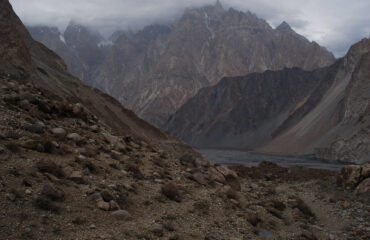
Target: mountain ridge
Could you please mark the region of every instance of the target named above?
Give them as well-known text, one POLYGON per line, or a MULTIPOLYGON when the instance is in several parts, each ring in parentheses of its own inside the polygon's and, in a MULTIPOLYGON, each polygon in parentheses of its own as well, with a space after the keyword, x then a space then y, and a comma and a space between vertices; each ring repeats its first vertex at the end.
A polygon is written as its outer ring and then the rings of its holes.
POLYGON ((148 26, 133 34, 123 33, 117 39, 103 58, 102 63, 93 71, 85 75, 90 77, 83 80, 91 85, 100 89, 119 100, 125 106, 132 110, 141 117, 157 126, 163 127, 169 116, 173 113, 188 99, 196 94, 199 89, 216 84, 221 77, 243 75, 253 72, 262 72, 269 69, 274 70, 297 66, 306 69, 313 69, 320 66, 325 66, 334 61, 334 56, 316 43, 309 41, 292 30, 288 32, 274 29, 264 20, 249 12, 243 12, 233 9, 224 9, 220 3, 197 8, 190 8, 185 11, 182 17, 170 26, 162 25, 156 25, 148 26))

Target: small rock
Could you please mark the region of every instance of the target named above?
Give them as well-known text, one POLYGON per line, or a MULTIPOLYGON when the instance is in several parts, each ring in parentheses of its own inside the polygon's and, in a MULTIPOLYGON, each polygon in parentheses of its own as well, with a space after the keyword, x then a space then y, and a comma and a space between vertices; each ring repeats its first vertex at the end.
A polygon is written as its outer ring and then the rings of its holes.
POLYGON ((51 131, 53 134, 60 138, 64 138, 66 136, 66 132, 63 128, 57 127, 59 128, 53 128, 51 131))
POLYGON ((44 133, 44 126, 43 126, 39 124, 31 124, 33 125, 29 125, 25 127, 25 130, 29 132, 37 134, 41 134, 44 133))
POLYGON ((78 103, 73 106, 73 110, 72 110, 74 115, 79 116, 84 112, 84 110, 82 104, 78 103))
POLYGON ((54 162, 48 159, 44 160, 42 160, 37 163, 37 167, 39 171, 45 173, 45 172, 48 173, 52 174, 57 177, 64 177, 65 175, 65 174, 62 168, 54 162))
POLYGON ((26 189, 25 192, 25 194, 30 195, 32 194, 32 191, 30 189, 26 189))
POLYGON ((116 160, 119 160, 122 155, 120 152, 113 150, 112 150, 110 155, 111 155, 112 158, 116 160))
POLYGON ((215 168, 226 177, 230 175, 235 176, 233 177, 238 178, 238 176, 236 172, 232 170, 227 167, 223 166, 219 166, 215 168))
POLYGON ((95 193, 91 195, 90 198, 94 201, 99 202, 100 201, 104 201, 102 198, 101 194, 99 193, 95 193))
POLYGON ((117 203, 114 201, 112 200, 109 202, 110 208, 109 210, 111 211, 115 211, 119 209, 119 207, 117 203))
POLYGON ((351 205, 349 203, 345 201, 346 202, 344 202, 341 204, 342 208, 346 209, 351 205))
POLYGON ((99 132, 99 126, 98 125, 94 125, 90 127, 91 130, 96 133, 99 132))
POLYGON ((71 140, 75 142, 81 141, 80 140, 80 135, 76 133, 70 133, 67 135, 67 139, 71 140))
POLYGON ((62 201, 63 200, 65 195, 64 191, 58 188, 56 188, 50 185, 44 185, 44 186, 41 193, 42 194, 45 196, 46 196, 52 200, 58 201, 62 201))
POLYGON ((207 184, 207 180, 204 174, 203 174, 199 172, 195 173, 194 173, 192 177, 194 177, 192 178, 200 184, 205 185, 207 184))
POLYGON ((132 220, 132 216, 131 215, 128 211, 124 210, 117 210, 112 213, 112 216, 116 218, 118 220, 123 220, 127 221, 132 220))
POLYGON ((361 179, 361 166, 354 165, 351 165, 343 167, 337 179, 337 184, 345 188, 349 188, 352 189, 357 186, 361 179))
POLYGON ((111 210, 110 209, 110 204, 107 202, 102 201, 98 201, 97 203, 97 207, 102 210, 107 211, 111 210))
POLYGON ((13 202, 16 200, 16 195, 12 193, 8 193, 5 195, 7 199, 13 202))
POLYGON ((88 227, 91 229, 96 229, 96 225, 94 224, 92 224, 88 227))
POLYGON ((154 179, 155 184, 156 183, 163 184, 164 182, 164 180, 160 179, 154 179))
POLYGON ((354 193, 357 194, 361 194, 370 193, 370 178, 366 178, 368 179, 363 180, 356 188, 354 193))
POLYGON ((221 183, 225 183, 226 181, 225 177, 218 171, 214 168, 212 167, 208 170, 209 178, 213 181, 215 181, 221 183))
POLYGON ((80 171, 74 171, 69 177, 69 179, 79 184, 84 184, 85 182, 84 178, 83 177, 83 173, 80 171))
POLYGON ((0 146, 0 154, 4 153, 5 152, 5 148, 1 145, 0 146))
POLYGON ((161 237, 163 236, 163 226, 160 224, 154 224, 153 226, 152 224, 151 230, 156 236, 161 237))
POLYGON ((195 158, 190 154, 184 154, 179 160, 182 165, 194 165, 195 163, 195 158))
POLYGON ((113 200, 114 198, 113 196, 109 191, 105 190, 100 193, 102 194, 100 194, 105 202, 109 202, 113 200))
POLYGON ((28 92, 21 92, 19 95, 19 99, 22 100, 26 100, 30 102, 33 102, 36 98, 34 95, 28 92))
POLYGON ((32 183, 29 179, 25 178, 24 178, 22 183, 23 183, 24 186, 28 187, 32 187, 32 183))

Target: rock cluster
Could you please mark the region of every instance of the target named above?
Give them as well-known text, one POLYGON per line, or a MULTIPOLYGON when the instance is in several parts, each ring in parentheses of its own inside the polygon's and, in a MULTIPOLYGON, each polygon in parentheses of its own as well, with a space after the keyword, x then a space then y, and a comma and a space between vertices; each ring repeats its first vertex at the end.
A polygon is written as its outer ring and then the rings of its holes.
POLYGON ((368 162, 362 165, 351 165, 344 167, 341 171, 340 175, 338 176, 337 183, 342 187, 348 189, 354 189, 355 194, 363 194, 370 193, 370 162, 368 162))

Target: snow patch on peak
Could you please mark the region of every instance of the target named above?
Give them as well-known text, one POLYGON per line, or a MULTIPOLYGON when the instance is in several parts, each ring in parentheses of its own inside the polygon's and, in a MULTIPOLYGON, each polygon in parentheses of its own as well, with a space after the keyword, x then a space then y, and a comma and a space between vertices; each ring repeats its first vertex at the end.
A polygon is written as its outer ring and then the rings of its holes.
POLYGON ((213 31, 209 25, 210 25, 210 18, 206 12, 207 11, 204 11, 205 19, 205 25, 207 29, 208 29, 211 34, 211 39, 214 39, 215 35, 214 31, 213 31))
POLYGON ((113 45, 113 42, 110 40, 102 40, 102 41, 98 43, 98 47, 108 47, 113 45))
POLYGON ((59 37, 61 41, 65 44, 66 44, 66 42, 64 37, 61 33, 59 36, 59 37))

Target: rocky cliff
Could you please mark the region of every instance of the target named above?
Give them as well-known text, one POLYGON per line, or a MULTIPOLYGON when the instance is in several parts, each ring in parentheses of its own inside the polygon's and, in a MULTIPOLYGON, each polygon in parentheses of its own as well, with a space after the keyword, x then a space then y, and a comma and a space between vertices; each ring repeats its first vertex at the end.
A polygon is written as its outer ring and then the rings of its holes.
POLYGON ((33 39, 43 44, 56 53, 64 60, 67 65, 68 69, 72 74, 80 79, 86 79, 89 70, 87 64, 78 56, 77 52, 72 49, 67 43, 65 39, 64 34, 60 33, 58 29, 56 28, 44 26, 38 26, 36 27, 27 27, 27 29, 31 35, 33 39))
POLYGON ((168 123, 168 130, 176 136, 196 146, 204 147, 256 149, 260 151, 284 154, 315 154, 319 157, 336 160, 359 162, 365 161, 369 153, 369 80, 368 71, 370 62, 368 58, 370 42, 367 38, 352 47, 344 58, 338 60, 331 66, 312 71, 305 71, 298 69, 288 69, 252 74, 243 77, 225 78, 216 85, 212 87, 202 89, 195 97, 191 99, 172 116, 168 123))
POLYGON ((217 5, 187 10, 177 22, 170 26, 149 26, 135 34, 122 36, 116 42, 93 78, 93 84, 116 98, 126 106, 134 111, 141 117, 158 126, 163 126, 169 115, 175 112, 180 106, 197 93, 200 88, 216 84, 223 76, 237 76, 255 72, 262 72, 269 69, 275 70, 287 67, 299 67, 310 70, 331 64, 334 60, 333 55, 317 44, 309 41, 296 33, 285 23, 274 30, 268 23, 249 12, 241 12, 234 9, 224 10, 221 5, 217 5))
MULTIPOLYGON (((58 54, 66 63, 69 71, 75 76, 87 83, 90 83, 91 76, 96 69, 104 60, 106 54, 113 43, 111 39, 106 39, 97 32, 73 21, 71 21, 64 32, 62 34, 56 27, 40 26, 28 26, 27 28, 33 39, 43 44, 58 54)), ((117 32, 112 35, 112 39, 116 39, 121 33, 117 32)))

